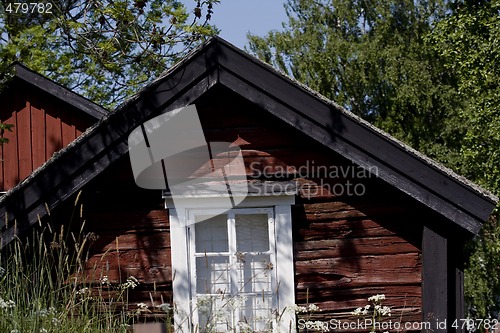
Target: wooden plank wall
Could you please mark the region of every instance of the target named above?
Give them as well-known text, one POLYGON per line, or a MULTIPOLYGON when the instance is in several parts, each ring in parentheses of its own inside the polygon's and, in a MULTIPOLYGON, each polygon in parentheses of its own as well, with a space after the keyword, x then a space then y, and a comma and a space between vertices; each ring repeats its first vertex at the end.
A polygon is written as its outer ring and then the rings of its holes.
MULTIPOLYGON (((141 282, 135 289, 129 289, 128 300, 131 309, 135 309, 137 304, 142 302, 155 306, 165 303, 172 303, 172 278, 170 240, 168 213, 165 209, 161 191, 153 191, 140 189, 135 184, 127 155, 116 164, 95 179, 83 189, 81 200, 86 233, 92 233, 95 240, 91 247, 86 269, 87 282, 97 282, 105 275, 115 287, 119 284, 125 283, 128 277, 133 276, 141 282)), ((105 289, 106 294, 116 299, 116 294, 106 292, 117 288, 105 289)), ((102 288, 98 282, 95 290, 102 288)), ((157 314, 149 313, 153 317, 157 314)))
POLYGON ((7 191, 28 176, 52 156, 57 151, 66 146, 97 120, 81 111, 56 99, 52 96, 40 90, 25 83, 17 82, 0 96, 0 122, 13 125, 12 132, 4 131, 2 137, 9 139, 9 143, 0 146, 0 191, 7 191))
POLYGON ((295 274, 297 290, 296 301, 302 304, 313 303, 319 306, 323 311, 314 315, 314 319, 327 321, 334 318, 343 321, 355 319, 349 314, 354 309, 371 303, 366 298, 376 294, 385 294, 387 298, 384 305, 390 305, 396 318, 416 322, 420 321, 421 313, 421 252, 418 245, 421 227, 408 225, 407 217, 411 212, 373 197, 371 202, 353 202, 336 198, 314 197, 303 201, 294 207, 294 234, 295 274))
MULTIPOLYGON (((301 191, 293 210, 296 299, 297 304, 315 303, 323 310, 310 319, 327 321, 333 319, 349 320, 354 318, 349 314, 357 307, 368 304, 367 298, 376 294, 385 294, 388 300, 383 304, 393 307, 393 318, 404 321, 421 321, 421 245, 422 226, 418 218, 420 210, 400 194, 377 179, 366 179, 364 184, 367 189, 366 195, 359 197, 337 196, 325 190, 318 191, 313 195, 306 191, 301 191)), ((93 245, 87 274, 95 280, 106 274, 114 283, 123 282, 130 274, 142 280, 140 286, 129 294, 131 304, 142 302, 151 305, 172 301, 171 286, 172 276, 170 242, 168 212, 164 210, 160 191, 141 190, 134 184, 127 155, 121 161, 92 181, 84 190, 86 230, 93 232, 100 238, 93 245)), ((202 99, 197 104, 207 141, 236 141, 242 145, 248 176, 255 176, 265 169, 274 178, 264 180, 286 180, 279 173, 285 169, 292 171, 312 160, 317 165, 349 167, 349 163, 323 149, 297 132, 283 126, 257 108, 224 91, 202 99)), ((301 177, 297 173, 299 184, 313 188, 321 181, 312 177, 301 177)), ((348 181, 347 177, 327 180, 334 183, 348 181)))

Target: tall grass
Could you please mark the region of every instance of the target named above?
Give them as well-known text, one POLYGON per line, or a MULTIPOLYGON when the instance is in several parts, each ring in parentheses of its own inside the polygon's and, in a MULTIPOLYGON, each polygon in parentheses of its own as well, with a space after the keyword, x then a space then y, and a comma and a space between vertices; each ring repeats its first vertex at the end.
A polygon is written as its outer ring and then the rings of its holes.
POLYGON ((87 276, 90 270, 86 266, 88 251, 93 235, 84 233, 84 221, 76 232, 60 225, 56 231, 50 223, 45 224, 41 220, 28 237, 17 238, 0 251, 0 332, 30 332, 128 332, 132 324, 137 321, 141 309, 128 310, 128 289, 135 287, 139 283, 132 276, 122 283, 111 285, 105 276, 87 276))

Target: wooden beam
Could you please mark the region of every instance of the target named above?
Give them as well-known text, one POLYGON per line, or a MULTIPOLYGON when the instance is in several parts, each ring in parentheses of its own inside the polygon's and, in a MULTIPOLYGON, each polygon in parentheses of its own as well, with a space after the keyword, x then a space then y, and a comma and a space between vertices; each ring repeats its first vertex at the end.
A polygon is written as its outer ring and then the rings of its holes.
POLYGON ((450 331, 461 333, 466 331, 461 324, 461 319, 465 319, 464 282, 464 258, 463 247, 465 242, 459 237, 454 237, 452 241, 449 242, 449 247, 448 252, 450 257, 449 260, 449 274, 450 278, 449 282, 450 298, 452 297, 452 302, 449 303, 449 313, 450 331), (459 327, 451 327, 455 320, 459 327))
POLYGON ((423 297, 422 321, 431 323, 431 332, 447 332, 449 314, 448 311, 449 292, 448 279, 448 239, 426 225, 423 230, 422 251, 423 261, 422 276, 422 299, 423 297))

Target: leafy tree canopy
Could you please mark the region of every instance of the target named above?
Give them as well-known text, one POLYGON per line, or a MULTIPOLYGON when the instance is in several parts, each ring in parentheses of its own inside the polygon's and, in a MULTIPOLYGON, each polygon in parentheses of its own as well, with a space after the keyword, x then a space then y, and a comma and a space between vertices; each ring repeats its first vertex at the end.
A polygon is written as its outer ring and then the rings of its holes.
POLYGON ((264 60, 352 111, 375 123, 380 127, 432 156, 442 155, 443 147, 450 144, 458 129, 454 127, 446 128, 444 121, 449 118, 456 106, 456 91, 452 89, 453 79, 444 68, 435 62, 436 51, 424 46, 424 38, 432 29, 435 22, 444 18, 449 7, 441 0, 422 1, 354 1, 332 0, 288 0, 286 6, 289 22, 284 25, 284 31, 270 31, 266 37, 249 36, 251 51, 264 60))
POLYGON ((63 85, 84 95, 95 102, 107 107, 112 107, 121 102, 182 57, 203 38, 216 32, 215 28, 208 24, 213 12, 213 6, 219 0, 193 0, 194 11, 190 13, 185 5, 179 1, 171 0, 53 0, 46 2, 44 8, 22 7, 16 6, 14 0, 0 0, 0 28, 1 36, 0 49, 1 65, 4 71, 6 66, 16 60, 24 63, 34 70, 45 75, 63 85))
MULTIPOLYGON (((460 122, 465 129, 459 152, 462 160, 460 173, 498 194, 500 193, 500 86, 498 78, 500 77, 500 0, 476 2, 458 2, 453 14, 438 23, 433 34, 429 36, 429 41, 445 62, 445 68, 457 76, 457 89, 460 96, 465 102, 463 107, 458 110, 460 122)), ((471 245, 471 255, 465 278, 465 294, 469 307, 469 313, 478 318, 487 318, 498 313, 500 306, 500 230, 499 210, 497 206, 496 214, 484 226, 479 237, 471 245)))

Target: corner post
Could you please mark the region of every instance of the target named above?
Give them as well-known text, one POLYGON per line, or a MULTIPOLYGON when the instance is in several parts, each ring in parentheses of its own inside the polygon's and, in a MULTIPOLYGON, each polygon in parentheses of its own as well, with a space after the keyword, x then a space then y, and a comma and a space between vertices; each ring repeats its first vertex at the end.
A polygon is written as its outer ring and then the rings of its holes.
POLYGON ((422 270, 422 291, 423 303, 422 308, 423 322, 429 322, 431 326, 431 332, 443 333, 448 332, 448 328, 453 323, 448 323, 448 303, 449 299, 448 284, 448 239, 427 226, 424 226, 422 244, 423 267, 422 270))

